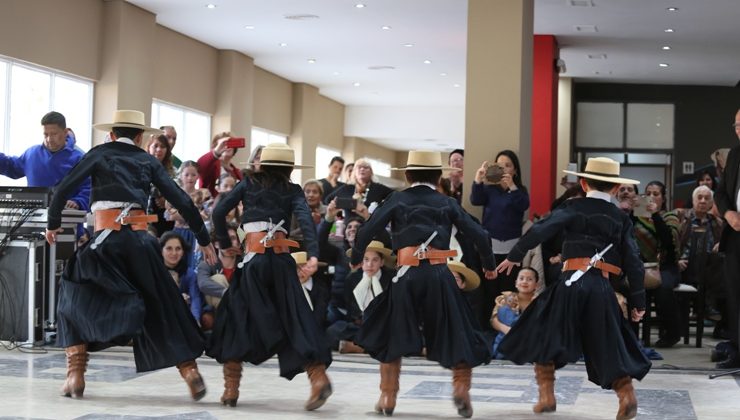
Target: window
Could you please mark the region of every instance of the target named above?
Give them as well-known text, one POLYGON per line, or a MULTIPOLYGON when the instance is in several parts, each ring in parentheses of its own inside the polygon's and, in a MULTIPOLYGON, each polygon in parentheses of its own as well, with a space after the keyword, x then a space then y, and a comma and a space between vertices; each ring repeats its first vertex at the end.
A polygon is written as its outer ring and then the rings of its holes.
MULTIPOLYGON (((84 151, 90 150, 92 140, 93 83, 83 79, 58 73, 50 69, 23 63, 0 56, 0 151, 10 156, 19 156, 30 146, 41 144, 43 137, 40 121, 44 114, 53 110, 61 113, 65 116, 68 128, 72 129, 75 135, 77 146, 84 151)), ((7 185, 26 185, 25 177, 17 180, 1 177, 0 183, 7 185)))
POLYGON ((391 177, 391 165, 381 160, 375 159, 368 157, 364 157, 370 164, 373 170, 373 174, 378 176, 391 177))
POLYGON ((287 136, 267 131, 259 128, 253 127, 251 133, 251 137, 250 152, 259 146, 265 146, 270 143, 278 143, 287 144, 287 136))
POLYGON ((315 169, 315 175, 316 179, 322 179, 328 176, 328 167, 332 159, 336 156, 341 156, 341 154, 338 150, 325 147, 321 146, 317 146, 316 150, 315 169))
POLYGON ((177 141, 173 152, 181 161, 192 160, 197 161, 197 159, 210 150, 211 132, 211 115, 161 101, 155 100, 152 104, 152 127, 158 127, 167 125, 174 127, 177 133, 177 141))

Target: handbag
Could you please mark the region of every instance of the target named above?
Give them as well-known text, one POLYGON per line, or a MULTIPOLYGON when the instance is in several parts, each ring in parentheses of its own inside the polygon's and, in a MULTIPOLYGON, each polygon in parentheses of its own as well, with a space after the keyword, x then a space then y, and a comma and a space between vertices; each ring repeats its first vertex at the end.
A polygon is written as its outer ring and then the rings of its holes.
POLYGON ((662 280, 660 271, 658 263, 644 263, 645 272, 644 277, 644 285, 645 289, 655 289, 661 286, 662 280))

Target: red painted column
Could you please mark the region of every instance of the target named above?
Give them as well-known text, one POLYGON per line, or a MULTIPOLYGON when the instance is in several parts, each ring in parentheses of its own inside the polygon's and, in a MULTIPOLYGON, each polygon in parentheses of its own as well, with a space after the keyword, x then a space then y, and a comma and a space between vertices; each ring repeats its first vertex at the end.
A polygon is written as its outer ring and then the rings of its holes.
POLYGON ((549 212, 551 203, 555 198, 554 178, 558 176, 556 167, 557 157, 557 117, 558 95, 558 70, 555 64, 559 56, 557 41, 553 35, 535 35, 533 49, 533 83, 532 116, 531 165, 531 185, 529 189, 530 197, 530 218, 534 215, 542 215, 549 212))

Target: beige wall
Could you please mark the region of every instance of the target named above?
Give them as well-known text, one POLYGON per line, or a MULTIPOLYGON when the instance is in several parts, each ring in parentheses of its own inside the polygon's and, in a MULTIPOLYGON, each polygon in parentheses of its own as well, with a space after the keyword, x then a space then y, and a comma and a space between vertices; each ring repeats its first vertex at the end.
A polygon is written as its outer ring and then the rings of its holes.
POLYGON ((147 70, 154 72, 152 94, 154 98, 214 115, 216 111, 216 102, 218 63, 218 50, 212 47, 157 24, 154 41, 155 56, 147 70))
POLYGON ((572 113, 572 99, 573 83, 571 78, 565 78, 563 77, 559 79, 558 88, 558 117, 557 128, 558 132, 557 139, 557 163, 555 180, 556 190, 556 196, 561 194, 566 191, 560 184, 560 180, 563 174, 562 170, 567 169, 567 165, 571 160, 572 144, 571 139, 572 135, 571 131, 572 113))
POLYGON ((102 28, 102 20, 103 2, 99 0, 2 0, 0 16, 0 54, 94 80, 99 79, 99 56, 102 28))
POLYGON ((253 124, 257 127, 278 133, 286 135, 291 133, 292 104, 293 99, 292 82, 258 67, 255 67, 254 80, 254 107, 253 124))

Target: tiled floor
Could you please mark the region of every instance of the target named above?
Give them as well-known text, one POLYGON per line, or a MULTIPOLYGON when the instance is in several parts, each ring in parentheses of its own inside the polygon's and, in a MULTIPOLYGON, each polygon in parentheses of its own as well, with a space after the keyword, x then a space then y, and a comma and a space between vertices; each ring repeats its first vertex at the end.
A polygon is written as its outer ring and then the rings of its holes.
MULTIPOLYGON (((259 366, 245 366, 238 407, 224 408, 219 402, 223 383, 220 364, 203 357, 198 362, 210 391, 200 403, 189 400, 186 388, 175 368, 139 375, 135 373, 130 348, 120 348, 92 355, 87 375, 87 387, 84 399, 76 400, 57 396, 65 374, 64 353, 59 349, 47 348, 36 354, 0 349, 0 418, 65 419, 244 419, 379 418, 372 410, 378 395, 378 369, 375 361, 364 355, 337 355, 329 373, 334 385, 334 394, 324 407, 315 412, 304 412, 302 407, 309 390, 307 376, 300 375, 290 382, 278 377, 276 359, 259 366)), ((558 371, 556 386, 558 408, 556 413, 534 416, 530 407, 538 394, 531 366, 515 366, 503 361, 474 369, 472 393, 475 418, 540 419, 612 419, 616 413, 617 399, 612 391, 604 391, 587 381, 584 366, 579 364, 558 371)), ((735 377, 730 376, 708 380, 710 340, 702 349, 681 345, 662 352, 666 359, 654 362, 654 368, 644 381, 636 384, 640 419, 740 419, 740 387, 735 377)), ((450 372, 422 359, 404 359, 399 398, 394 418, 419 419, 459 419, 451 401, 450 372)))

